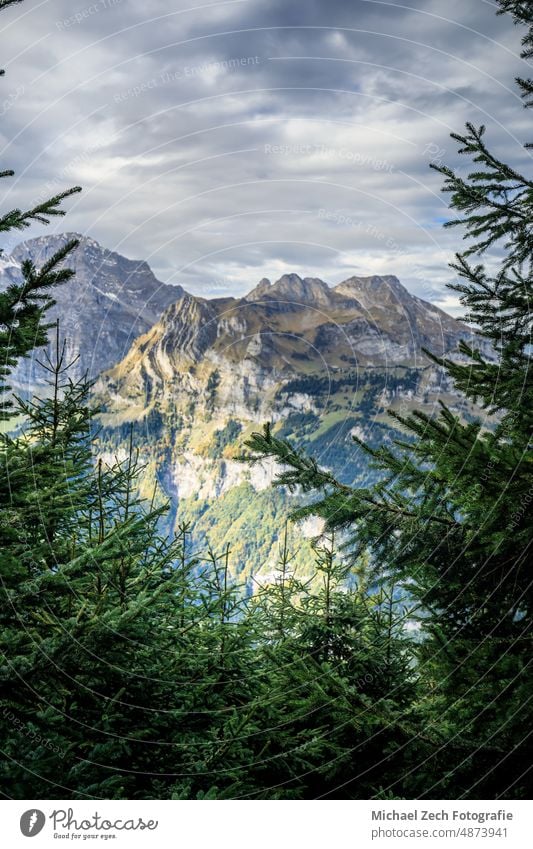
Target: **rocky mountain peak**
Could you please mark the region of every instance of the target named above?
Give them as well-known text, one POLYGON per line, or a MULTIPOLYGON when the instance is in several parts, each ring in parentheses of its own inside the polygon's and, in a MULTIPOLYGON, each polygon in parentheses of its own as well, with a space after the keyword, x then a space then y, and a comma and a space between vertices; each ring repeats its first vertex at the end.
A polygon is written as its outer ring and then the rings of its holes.
POLYGON ((334 287, 334 291, 343 296, 356 298, 366 309, 376 305, 383 305, 387 303, 405 303, 411 299, 409 292, 394 275, 374 275, 370 276, 353 276, 334 287))
POLYGON ((245 298, 245 300, 252 301, 259 300, 269 293, 272 287, 271 281, 267 278, 262 278, 258 284, 245 298))
MULTIPOLYGON (((123 295, 128 298, 135 293, 143 298, 146 293, 151 300, 156 294, 157 290, 166 285, 157 280, 146 261, 142 260, 131 260, 116 252, 103 247, 95 239, 72 232, 30 239, 18 245, 9 258, 19 263, 26 258, 32 259, 38 266, 45 262, 71 239, 79 239, 79 245, 68 257, 65 264, 76 272, 76 289, 91 286, 101 293, 106 294, 123 295)), ((183 291, 182 287, 177 286, 170 288, 177 298, 183 291)), ((165 306, 169 301, 163 296, 165 306)), ((154 319, 160 314, 160 309, 154 319)))
POLYGON ((246 301, 258 301, 266 299, 273 302, 279 301, 297 305, 302 304, 323 306, 331 301, 331 291, 328 284, 318 278, 307 277, 302 279, 297 273, 288 273, 283 275, 273 284, 266 278, 262 279, 258 285, 246 297, 246 301))
MULTIPOLYGON (((10 256, 16 261, 20 262, 27 257, 31 258, 35 262, 41 262, 47 259, 68 242, 76 239, 80 242, 76 252, 97 251, 108 253, 113 253, 102 247, 96 240, 88 236, 73 232, 65 232, 67 233, 50 234, 25 240, 20 243, 15 247, 10 256)), ((69 261, 71 263, 74 259, 74 252, 69 261)))
MULTIPOLYGON (((62 334, 66 340, 70 358, 80 355, 80 372, 87 369, 92 377, 119 361, 128 351, 134 339, 147 331, 160 317, 165 308, 183 294, 183 287, 166 285, 157 279, 145 261, 132 260, 103 247, 94 239, 71 232, 28 239, 18 245, 9 256, 3 256, 0 268, 0 290, 11 283, 21 281, 20 265, 24 259, 30 259, 39 267, 71 239, 76 238, 81 242, 64 263, 75 271, 75 276, 65 284, 54 289, 53 295, 56 305, 47 313, 50 321, 60 316, 62 334)), ((22 360, 13 377, 12 384, 20 390, 29 389, 46 378, 33 359, 22 360)))

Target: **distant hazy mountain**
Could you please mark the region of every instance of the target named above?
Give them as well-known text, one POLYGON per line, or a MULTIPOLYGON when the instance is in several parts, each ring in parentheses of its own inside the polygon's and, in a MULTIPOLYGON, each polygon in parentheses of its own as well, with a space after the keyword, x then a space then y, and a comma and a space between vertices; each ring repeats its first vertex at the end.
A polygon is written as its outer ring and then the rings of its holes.
MULTIPOLYGON (((77 369, 78 374, 87 370, 92 377, 115 364, 126 354, 134 340, 156 322, 165 308, 184 293, 182 287, 166 285, 157 280, 146 262, 129 260, 119 254, 104 248, 92 239, 69 233, 32 239, 17 246, 12 254, 0 257, 0 290, 11 282, 21 280, 20 265, 25 258, 33 260, 38 267, 69 239, 76 237, 80 239, 80 245, 69 257, 66 264, 75 270, 76 276, 66 284, 57 288, 53 294, 58 304, 47 313, 50 320, 61 317, 61 335, 67 339, 70 356, 81 355, 77 369)), ((43 355, 37 352, 19 366, 11 382, 21 389, 30 389, 43 380, 42 372, 32 359, 43 355)))

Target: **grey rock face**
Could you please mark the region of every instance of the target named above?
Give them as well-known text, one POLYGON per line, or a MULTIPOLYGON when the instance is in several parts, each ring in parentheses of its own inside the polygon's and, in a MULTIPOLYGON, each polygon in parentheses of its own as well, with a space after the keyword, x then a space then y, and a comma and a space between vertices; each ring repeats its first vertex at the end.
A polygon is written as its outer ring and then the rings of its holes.
MULTIPOLYGON (((52 292, 57 304, 47 314, 47 320, 52 321, 59 315, 61 336, 65 338, 70 359, 80 355, 76 370, 78 375, 86 371, 93 377, 118 362, 128 351, 133 341, 155 323, 165 308, 185 292, 180 286, 169 286, 157 280, 146 262, 131 260, 102 247, 95 240, 70 233, 53 236, 47 236, 29 240, 17 246, 11 255, 2 257, 0 264, 0 289, 21 278, 20 267, 24 259, 31 259, 38 268, 72 237, 80 238, 80 246, 67 258, 66 265, 75 270, 75 277, 52 292)), ((42 358, 43 351, 38 351, 20 364, 10 381, 18 389, 29 391, 44 381, 45 375, 36 362, 36 358, 42 358)))

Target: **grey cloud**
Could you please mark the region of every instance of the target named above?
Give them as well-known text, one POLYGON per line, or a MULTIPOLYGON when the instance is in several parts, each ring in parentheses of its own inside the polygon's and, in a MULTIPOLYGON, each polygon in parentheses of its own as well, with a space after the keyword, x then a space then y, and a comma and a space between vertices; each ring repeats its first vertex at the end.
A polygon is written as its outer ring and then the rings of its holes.
POLYGON ((459 160, 448 132, 460 130, 466 119, 487 123, 494 145, 525 167, 529 157, 519 145, 527 139, 526 118, 511 87, 518 69, 519 34, 508 19, 495 17, 491 5, 479 0, 411 0, 410 4, 346 0, 302 0, 298 2, 180 3, 115 1, 55 0, 28 9, 23 20, 14 11, 1 13, 8 27, 4 61, 10 73, 0 84, 6 94, 23 89, 4 112, 2 122, 2 165, 19 171, 9 201, 29 202, 47 189, 80 182, 86 191, 69 207, 68 229, 81 231, 130 256, 147 258, 161 278, 203 293, 242 293, 260 279, 292 270, 337 282, 351 272, 396 272, 414 292, 441 291, 450 276, 446 263, 458 245, 459 235, 439 226, 447 211, 438 176, 427 167, 433 157, 457 166, 459 160))

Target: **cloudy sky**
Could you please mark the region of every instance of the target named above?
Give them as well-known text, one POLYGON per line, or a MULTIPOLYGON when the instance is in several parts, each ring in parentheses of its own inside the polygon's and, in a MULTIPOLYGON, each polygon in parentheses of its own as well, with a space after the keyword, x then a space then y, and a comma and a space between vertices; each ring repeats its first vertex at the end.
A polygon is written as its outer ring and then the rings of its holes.
POLYGON ((449 132, 461 130, 466 120, 486 124, 493 147, 519 166, 531 167, 522 145, 528 138, 527 117, 512 81, 515 74, 525 70, 518 56, 520 34, 509 19, 495 16, 495 3, 484 0, 219 0, 215 2, 183 0, 29 0, 0 13, 3 77, 0 104, 1 166, 17 169, 2 206, 26 205, 77 182, 85 191, 68 204, 68 216, 49 229, 79 231, 130 257, 147 259, 160 279, 207 296, 245 293, 263 276, 275 279, 288 270, 338 283, 352 274, 395 273, 414 292, 453 310, 453 300, 444 285, 452 276, 446 264, 460 245, 460 232, 441 229, 448 215, 447 196, 440 192, 441 178, 427 167, 432 160, 455 166, 459 161, 449 132))

